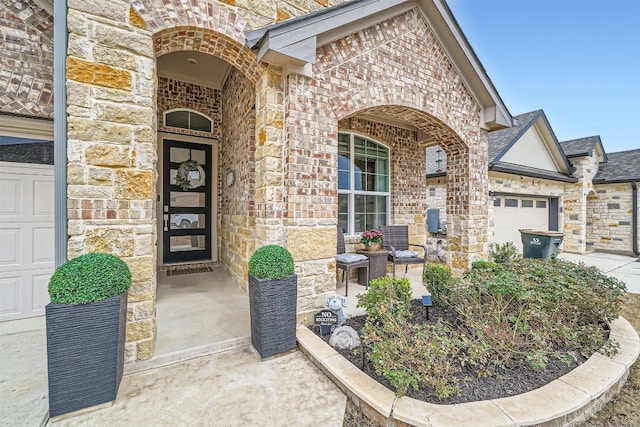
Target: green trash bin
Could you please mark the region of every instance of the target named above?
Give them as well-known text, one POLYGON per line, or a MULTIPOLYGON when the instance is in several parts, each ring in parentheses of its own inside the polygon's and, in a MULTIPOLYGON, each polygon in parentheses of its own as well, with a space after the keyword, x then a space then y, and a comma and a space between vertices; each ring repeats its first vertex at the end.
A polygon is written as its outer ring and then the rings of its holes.
POLYGON ((554 231, 541 231, 529 229, 520 229, 521 239, 523 246, 523 257, 526 258, 549 259, 554 255, 558 253, 558 248, 563 240, 563 233, 554 231))

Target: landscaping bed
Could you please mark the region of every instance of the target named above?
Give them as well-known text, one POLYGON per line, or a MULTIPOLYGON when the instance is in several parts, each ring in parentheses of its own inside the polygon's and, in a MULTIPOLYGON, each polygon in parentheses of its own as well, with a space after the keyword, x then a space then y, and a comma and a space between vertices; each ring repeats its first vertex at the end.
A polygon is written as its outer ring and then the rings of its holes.
MULTIPOLYGON (((466 368, 456 375, 459 381, 460 395, 439 399, 433 387, 423 386, 419 390, 409 389, 406 395, 415 399, 437 404, 453 404, 493 399, 520 394, 540 387, 566 374, 588 359, 579 354, 575 360, 567 364, 557 360, 551 361, 543 371, 533 369, 525 364, 505 367, 496 372, 491 376, 478 377, 478 372, 482 371, 483 367, 466 368)), ((420 300, 414 298, 411 302, 412 319, 414 323, 426 323, 433 324, 440 318, 454 325, 458 316, 454 310, 448 309, 435 305, 429 309, 429 321, 426 320, 425 310, 420 300)), ((381 384, 393 391, 397 390, 381 375, 376 373, 373 363, 365 358, 364 369, 362 369, 362 356, 360 347, 355 350, 335 349, 346 359, 381 384)), ((359 316, 348 319, 345 324, 361 332, 366 320, 366 316, 359 316)), ((327 335, 322 339, 328 343, 331 335, 327 335)), ((314 332, 319 335, 319 328, 315 327, 314 332)))
POLYGON ((538 388, 575 369, 596 351, 610 355, 617 352, 616 342, 608 340, 608 323, 618 317, 625 288, 623 283, 606 276, 594 268, 555 259, 547 261, 510 257, 501 258, 501 263, 478 262, 461 277, 454 279, 449 268, 441 265, 428 265, 423 281, 435 304, 429 309, 430 319, 426 321, 425 310, 420 301, 411 299, 411 286, 407 279, 380 278, 371 282, 369 292, 358 296, 359 306, 365 308, 368 315, 349 319, 347 324, 361 333, 363 345, 353 351, 339 351, 349 361, 398 395, 439 404, 450 404, 493 399, 520 394, 538 388))

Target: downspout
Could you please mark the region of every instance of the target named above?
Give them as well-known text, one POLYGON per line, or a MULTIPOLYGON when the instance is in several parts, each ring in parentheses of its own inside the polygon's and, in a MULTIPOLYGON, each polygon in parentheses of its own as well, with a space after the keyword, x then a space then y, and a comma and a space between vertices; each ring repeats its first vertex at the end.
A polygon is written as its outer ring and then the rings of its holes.
POLYGON ((67 130, 66 97, 66 64, 68 33, 67 28, 67 0, 54 1, 53 7, 54 17, 54 62, 53 66, 54 82, 53 90, 54 94, 54 221, 55 267, 67 262, 67 130))
POLYGON ((633 252, 636 256, 640 256, 640 252, 638 248, 638 190, 636 181, 631 181, 632 191, 632 211, 633 209, 632 218, 633 223, 632 228, 633 252))

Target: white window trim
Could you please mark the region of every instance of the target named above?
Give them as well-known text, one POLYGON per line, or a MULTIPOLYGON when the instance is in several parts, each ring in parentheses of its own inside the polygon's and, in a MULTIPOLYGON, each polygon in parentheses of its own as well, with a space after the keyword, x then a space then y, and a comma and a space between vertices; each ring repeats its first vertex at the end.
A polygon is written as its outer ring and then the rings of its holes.
POLYGON ((345 231, 348 236, 360 236, 361 232, 355 233, 355 214, 353 210, 355 207, 355 195, 387 196, 386 217, 387 221, 385 225, 389 225, 391 217, 391 149, 388 145, 361 133, 349 131, 339 131, 338 134, 344 134, 349 135, 350 165, 349 180, 349 190, 344 190, 338 189, 338 194, 347 194, 349 197, 348 226, 348 230, 345 231), (355 135, 380 145, 388 150, 388 157, 387 159, 389 167, 387 182, 389 190, 388 192, 378 192, 358 190, 352 190, 355 185, 355 178, 354 155, 355 157, 354 140, 355 135))
POLYGON ((173 129, 188 130, 206 133, 214 133, 214 121, 211 117, 196 110, 191 109, 187 108, 175 108, 170 110, 163 112, 163 123, 164 127, 173 129), (211 132, 202 131, 198 130, 191 129, 190 116, 189 117, 189 121, 188 126, 190 126, 186 128, 171 126, 166 125, 166 119, 167 115, 174 112, 187 112, 192 113, 205 118, 211 123, 211 132))

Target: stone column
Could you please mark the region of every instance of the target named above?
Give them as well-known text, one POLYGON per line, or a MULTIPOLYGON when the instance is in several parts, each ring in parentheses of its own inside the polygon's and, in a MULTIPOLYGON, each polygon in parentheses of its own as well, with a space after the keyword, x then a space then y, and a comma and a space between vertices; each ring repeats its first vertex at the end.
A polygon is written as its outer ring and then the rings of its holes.
POLYGON ((256 137, 255 160, 255 248, 270 244, 285 245, 285 240, 283 226, 283 213, 284 209, 283 194, 283 183, 284 179, 283 170, 284 136, 283 131, 284 101, 282 69, 274 66, 268 66, 265 73, 261 76, 256 85, 256 137))
POLYGON ((592 180, 598 170, 598 161, 596 157, 592 156, 587 156, 571 160, 576 168, 574 175, 579 182, 566 184, 565 188, 563 205, 564 209, 564 239, 563 243, 564 249, 568 252, 581 253, 586 253, 587 231, 587 196, 593 190, 592 180))
POLYGON ((145 359, 152 357, 156 335, 155 308, 156 274, 156 222, 155 218, 156 146, 156 76, 152 37, 126 1, 69 0, 68 22, 69 38, 67 62, 68 162, 68 253, 70 258, 88 252, 106 252, 121 257, 131 268, 133 283, 128 296, 126 360, 145 359))
POLYGON ((462 146, 452 147, 446 147, 447 155, 447 237, 448 243, 447 262, 455 271, 460 272, 470 268, 472 262, 481 259, 487 259, 488 253, 488 182, 487 157, 488 135, 483 131, 478 142, 467 148, 462 146))

